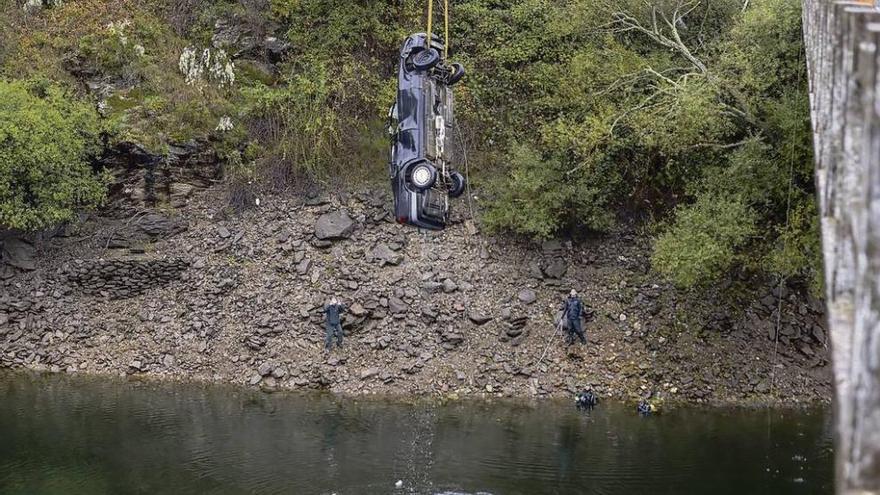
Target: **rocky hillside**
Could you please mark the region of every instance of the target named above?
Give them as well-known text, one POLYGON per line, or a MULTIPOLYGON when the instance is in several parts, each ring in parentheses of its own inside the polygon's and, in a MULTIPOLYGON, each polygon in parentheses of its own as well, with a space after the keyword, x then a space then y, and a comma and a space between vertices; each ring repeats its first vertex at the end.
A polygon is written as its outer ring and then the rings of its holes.
POLYGON ((324 389, 345 393, 531 396, 566 396, 578 387, 591 383, 605 396, 632 398, 654 390, 672 398, 701 402, 761 400, 814 401, 830 398, 830 377, 821 305, 795 293, 780 293, 748 279, 698 293, 682 293, 655 278, 649 270, 647 240, 625 232, 580 244, 548 242, 539 247, 483 236, 461 219, 444 233, 423 233, 393 223, 387 211, 389 200, 384 190, 302 199, 290 197, 263 198, 260 206, 237 216, 227 215, 219 187, 180 195, 177 210, 126 209, 87 219, 35 244, 6 240, 4 258, 8 261, 0 291, 0 366, 74 373, 143 375, 158 378, 228 382, 271 389, 324 389), (586 327, 590 344, 565 348, 552 323, 561 300, 571 287, 577 288, 594 312, 586 327), (345 348, 324 354, 322 304, 335 294, 351 308, 344 320, 345 348), (778 345, 774 341, 781 295, 782 312, 778 345))

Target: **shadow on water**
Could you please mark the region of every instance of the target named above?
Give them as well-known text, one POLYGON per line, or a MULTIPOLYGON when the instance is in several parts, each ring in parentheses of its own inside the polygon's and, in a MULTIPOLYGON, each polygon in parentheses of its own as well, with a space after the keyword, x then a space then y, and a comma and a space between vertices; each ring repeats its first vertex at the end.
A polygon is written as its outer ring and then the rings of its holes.
POLYGON ((643 492, 655 494, 798 494, 833 493, 830 410, 677 409, 666 414, 642 419, 629 407, 605 403, 585 414, 567 403, 459 402, 445 405, 411 404, 320 395, 272 394, 227 387, 209 387, 17 374, 0 376, 0 494, 200 493, 407 494, 463 493, 518 494, 625 494, 643 492))

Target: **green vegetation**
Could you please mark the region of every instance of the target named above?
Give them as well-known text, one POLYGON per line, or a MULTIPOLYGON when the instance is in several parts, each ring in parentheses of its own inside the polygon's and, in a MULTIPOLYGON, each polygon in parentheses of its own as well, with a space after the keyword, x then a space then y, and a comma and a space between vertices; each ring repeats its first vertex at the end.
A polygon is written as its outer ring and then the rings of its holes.
POLYGON ((98 152, 100 127, 96 113, 89 105, 75 99, 53 84, 41 82, 17 82, 11 83, 0 81, 0 225, 17 229, 29 230, 45 227, 70 219, 75 213, 75 208, 94 207, 103 200, 105 189, 104 178, 93 171, 88 162, 88 158, 98 152))
MULTIPOLYGON (((682 286, 697 286, 737 269, 813 280, 820 270, 799 0, 727 0, 458 0, 453 2, 451 54, 468 68, 469 75, 457 89, 458 115, 471 161, 471 177, 480 192, 481 222, 492 232, 537 238, 613 229, 636 218, 656 232, 654 268, 682 286)), ((0 79, 39 78, 54 80, 59 87, 83 88, 83 81, 109 82, 110 89, 82 93, 72 100, 92 99, 101 107, 105 125, 114 129, 108 142, 135 141, 159 154, 171 143, 196 139, 210 141, 226 161, 231 184, 284 188, 303 180, 333 182, 344 176, 347 185, 384 180, 386 154, 383 121, 394 96, 397 48, 407 34, 424 29, 424 1, 265 0, 156 2, 73 0, 35 14, 25 15, 17 4, 0 11, 0 79), (272 65, 238 44, 249 36, 257 40, 274 35, 291 45, 286 57, 272 65), (242 28, 229 47, 212 39, 221 24, 242 28), (199 65, 205 48, 219 69, 199 65)))

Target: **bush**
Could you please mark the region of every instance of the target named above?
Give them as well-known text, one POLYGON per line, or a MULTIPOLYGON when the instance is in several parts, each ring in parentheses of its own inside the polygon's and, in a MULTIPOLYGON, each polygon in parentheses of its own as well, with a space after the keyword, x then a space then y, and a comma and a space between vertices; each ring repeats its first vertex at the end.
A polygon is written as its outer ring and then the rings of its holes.
POLYGON ((100 125, 95 110, 59 87, 48 83, 20 82, 7 82, 0 80, 0 226, 13 229, 34 230, 71 219, 77 209, 95 207, 105 198, 106 177, 94 171, 88 160, 99 152, 100 125))
POLYGON ((657 239, 653 259, 653 267, 671 279, 678 285, 684 287, 691 287, 717 278, 724 274, 736 261, 737 248, 745 244, 756 231, 756 216, 753 210, 742 202, 732 198, 713 197, 708 195, 703 197, 695 204, 679 208, 676 213, 676 220, 673 226, 657 239))

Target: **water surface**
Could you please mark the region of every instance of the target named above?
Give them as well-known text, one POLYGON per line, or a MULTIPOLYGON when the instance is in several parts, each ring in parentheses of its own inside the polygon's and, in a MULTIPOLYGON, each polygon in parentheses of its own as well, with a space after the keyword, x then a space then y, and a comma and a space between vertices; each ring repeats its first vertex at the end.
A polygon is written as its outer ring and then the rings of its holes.
POLYGON ((279 493, 304 494, 433 494, 437 493, 544 494, 816 494, 833 492, 830 412, 826 410, 752 410, 678 409, 643 419, 629 407, 603 403, 591 413, 578 412, 567 402, 464 402, 436 405, 342 398, 326 395, 268 394, 236 388, 175 385, 66 377, 0 374, 0 494, 114 494, 127 493, 222 494, 279 493))

